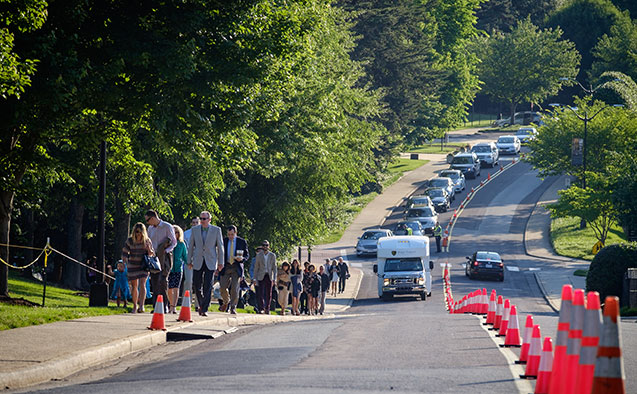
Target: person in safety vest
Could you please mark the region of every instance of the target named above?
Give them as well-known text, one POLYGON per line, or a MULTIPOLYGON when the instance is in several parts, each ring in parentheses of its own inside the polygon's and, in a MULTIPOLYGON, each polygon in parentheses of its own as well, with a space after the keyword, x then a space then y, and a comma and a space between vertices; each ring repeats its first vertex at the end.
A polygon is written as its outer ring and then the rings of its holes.
POLYGON ((442 252, 441 251, 441 243, 442 229, 438 221, 436 224, 433 230, 433 234, 436 240, 437 252, 438 253, 442 252))

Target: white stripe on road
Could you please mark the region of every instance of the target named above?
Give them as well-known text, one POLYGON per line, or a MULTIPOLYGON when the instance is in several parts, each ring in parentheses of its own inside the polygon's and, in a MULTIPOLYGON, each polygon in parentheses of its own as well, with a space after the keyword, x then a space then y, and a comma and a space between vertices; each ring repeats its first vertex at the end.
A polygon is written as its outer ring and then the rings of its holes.
POLYGON ((532 267, 527 270, 531 271, 539 271, 542 269, 540 268, 532 267))
POLYGON ((508 271, 518 272, 520 271, 519 267, 515 266, 509 266, 507 265, 506 267, 508 271))
POLYGON ((340 256, 344 258, 346 261, 347 257, 347 251, 346 249, 342 249, 338 252, 340 252, 340 256))
POLYGON ((349 264, 351 265, 350 266, 354 267, 355 268, 362 268, 362 263, 360 263, 353 262, 349 264))

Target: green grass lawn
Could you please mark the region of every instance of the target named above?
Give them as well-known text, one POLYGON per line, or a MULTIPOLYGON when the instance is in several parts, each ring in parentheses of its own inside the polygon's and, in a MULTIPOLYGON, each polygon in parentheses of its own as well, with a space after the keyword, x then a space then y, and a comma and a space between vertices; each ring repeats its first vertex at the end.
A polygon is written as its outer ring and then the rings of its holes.
MULTIPOLYGON (((130 301, 129 308, 117 307, 115 301, 111 300, 108 307, 88 307, 89 297, 79 295, 74 291, 47 284, 45 307, 10 305, 0 302, 0 330, 43 324, 59 321, 95 316, 126 313, 130 311, 130 301)), ((11 271, 9 282, 10 294, 12 298, 21 298, 41 305, 42 299, 42 282, 23 278, 11 271)), ((255 313, 254 308, 249 306, 245 309, 237 309, 237 313, 255 313)), ((219 303, 213 303, 209 310, 214 313, 219 311, 219 303)), ((152 309, 151 305, 146 305, 147 310, 152 309)))
MULTIPOLYGON (((559 255, 587 260, 591 261, 595 257, 591 253, 591 249, 597 241, 591 228, 587 226, 587 228, 580 230, 579 226, 580 218, 558 218, 551 221, 551 240, 555 250, 559 255)), ((621 228, 617 226, 613 226, 610 230, 606 241, 606 245, 614 244, 626 241, 625 236, 621 228)))
MULTIPOLYGON (((0 330, 48 323, 57 321, 74 319, 93 316, 116 314, 128 312, 122 307, 118 308, 114 302, 110 303, 108 307, 88 307, 89 301, 88 297, 76 295, 75 291, 54 286, 47 284, 45 307, 18 306, 0 303, 0 330)), ((39 281, 26 279, 11 271, 9 279, 9 289, 11 297, 24 299, 41 305, 43 284, 39 281)))

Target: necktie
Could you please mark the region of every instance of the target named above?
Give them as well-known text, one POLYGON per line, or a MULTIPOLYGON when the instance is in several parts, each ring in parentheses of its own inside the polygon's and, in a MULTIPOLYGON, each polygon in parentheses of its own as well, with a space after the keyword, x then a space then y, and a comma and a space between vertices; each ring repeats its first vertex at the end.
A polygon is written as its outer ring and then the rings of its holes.
POLYGON ((229 252, 230 264, 234 264, 235 251, 234 250, 234 242, 235 241, 231 240, 229 242, 228 248, 229 246, 229 252))

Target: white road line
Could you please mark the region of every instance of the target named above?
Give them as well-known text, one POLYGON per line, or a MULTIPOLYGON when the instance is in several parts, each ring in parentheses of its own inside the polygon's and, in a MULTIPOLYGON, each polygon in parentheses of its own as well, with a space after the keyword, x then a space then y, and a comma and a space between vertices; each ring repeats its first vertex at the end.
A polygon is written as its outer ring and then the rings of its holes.
MULTIPOLYGON (((508 348, 502 348, 499 346, 501 340, 496 339, 496 335, 494 331, 489 331, 487 326, 479 325, 485 331, 496 345, 497 348, 507 360, 509 369, 514 378, 513 380, 520 394, 533 393, 533 387, 531 383, 525 379, 521 379, 520 375, 525 373, 525 369, 520 365, 514 364, 518 357, 513 351, 508 348)), ((480 322, 482 321, 479 316, 476 316, 480 322)))
POLYGON ((532 267, 527 270, 531 271, 539 271, 542 269, 540 268, 532 267))
POLYGON ((347 257, 347 251, 346 249, 342 249, 338 252, 340 252, 340 256, 344 258, 345 260, 347 257))
POLYGON ((506 267, 508 271, 517 272, 521 271, 520 270, 519 267, 515 266, 511 266, 507 265, 506 267))
POLYGON ((357 268, 362 268, 362 263, 353 262, 349 264, 351 265, 350 266, 357 268))

